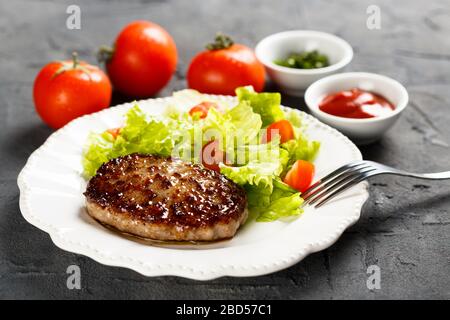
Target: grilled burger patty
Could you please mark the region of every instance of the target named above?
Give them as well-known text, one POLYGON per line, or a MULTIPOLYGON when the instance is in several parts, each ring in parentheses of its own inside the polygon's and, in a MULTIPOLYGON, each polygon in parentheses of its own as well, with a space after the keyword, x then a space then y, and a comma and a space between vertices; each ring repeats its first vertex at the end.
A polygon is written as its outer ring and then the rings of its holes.
POLYGON ((153 155, 132 154, 111 160, 100 167, 95 175, 89 182, 85 193, 87 210, 90 215, 102 223, 113 227, 121 231, 142 237, 156 240, 199 241, 209 241, 233 237, 240 225, 244 223, 247 217, 247 200, 245 190, 219 173, 199 165, 186 162, 178 159, 153 155))

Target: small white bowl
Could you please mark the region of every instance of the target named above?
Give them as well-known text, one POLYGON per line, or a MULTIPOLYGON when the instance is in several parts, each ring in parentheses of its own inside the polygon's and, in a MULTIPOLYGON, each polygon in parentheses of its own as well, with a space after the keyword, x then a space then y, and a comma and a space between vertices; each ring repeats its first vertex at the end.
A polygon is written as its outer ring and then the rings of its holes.
POLYGON ((408 104, 408 94, 406 89, 399 82, 388 77, 371 73, 355 72, 334 75, 326 77, 317 81, 310 86, 305 93, 305 101, 311 113, 320 120, 329 125, 334 127, 346 135, 355 142, 360 145, 368 144, 377 140, 394 124, 408 104), (331 115, 320 110, 319 105, 326 95, 340 91, 352 89, 357 88, 379 94, 385 98, 395 106, 395 109, 390 113, 379 117, 360 119, 347 118, 331 115))
POLYGON ((336 73, 350 63, 354 54, 351 46, 344 40, 334 35, 318 31, 300 30, 294 30, 274 34, 265 38, 258 43, 255 49, 256 56, 266 68, 267 72, 271 78, 278 86, 282 92, 295 96, 303 96, 305 89, 315 81, 323 77, 336 73), (299 53, 303 51, 311 51, 316 49, 321 53, 327 55, 329 59, 330 66, 322 68, 312 69, 298 69, 280 66, 272 62, 277 59, 284 59, 291 53, 299 53))

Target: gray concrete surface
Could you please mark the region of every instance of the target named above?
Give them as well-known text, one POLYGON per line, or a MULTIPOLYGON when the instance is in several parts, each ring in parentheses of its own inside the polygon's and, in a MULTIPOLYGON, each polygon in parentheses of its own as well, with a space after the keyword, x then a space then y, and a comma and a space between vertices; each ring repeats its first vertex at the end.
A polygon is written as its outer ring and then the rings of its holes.
MULTIPOLYGON (((168 87, 161 92, 162 96, 185 87, 184 73, 191 58, 219 30, 233 35, 237 41, 253 46, 265 35, 288 29, 316 29, 334 33, 347 39, 354 46, 355 56, 349 70, 375 72, 394 77, 407 86, 411 101, 409 107, 395 127, 378 143, 362 148, 365 158, 414 171, 450 170, 450 3, 446 1, 383 1, 379 0, 311 1, 196 1, 62 1, 0 0, 0 158, 2 162, 0 180, 0 298, 65 298, 69 299, 130 298, 220 298, 253 299, 257 298, 320 299, 363 299, 450 298, 450 182, 428 183, 407 179, 382 177, 371 180, 370 199, 364 207, 360 221, 346 232, 337 243, 327 250, 311 255, 291 268, 266 276, 251 278, 223 278, 208 282, 199 282, 173 277, 147 278, 129 270, 104 266, 88 258, 60 250, 53 244, 48 235, 27 223, 19 213, 16 177, 30 153, 43 143, 52 131, 41 123, 34 110, 31 91, 34 78, 40 68, 49 61, 68 57, 76 49, 84 60, 95 62, 94 53, 98 45, 111 43, 117 32, 127 23, 136 19, 148 19, 163 25, 175 38, 180 56, 178 71, 168 87), (80 5, 82 12, 82 30, 65 29, 66 7, 73 3, 80 5), (82 275, 82 290, 68 290, 66 286, 66 268, 72 264, 80 265, 82 275), (381 8, 381 30, 366 29, 366 7, 373 3, 381 8), (367 267, 374 264, 381 268, 381 290, 370 290, 366 287, 367 267)), ((284 97, 285 104, 305 110, 303 99, 284 97)), ((124 100, 116 95, 115 102, 124 100)))

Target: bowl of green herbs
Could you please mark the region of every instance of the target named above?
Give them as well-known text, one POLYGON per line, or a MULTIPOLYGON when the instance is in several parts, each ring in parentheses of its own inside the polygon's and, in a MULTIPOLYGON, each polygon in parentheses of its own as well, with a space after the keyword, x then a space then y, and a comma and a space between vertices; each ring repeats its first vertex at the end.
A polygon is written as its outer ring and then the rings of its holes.
POLYGON ((309 85, 323 77, 339 72, 350 63, 353 57, 353 51, 351 46, 343 39, 331 34, 317 31, 303 30, 294 30, 277 33, 269 36, 261 40, 256 47, 255 51, 258 59, 264 64, 268 74, 272 80, 285 93, 296 96, 302 96, 309 85))

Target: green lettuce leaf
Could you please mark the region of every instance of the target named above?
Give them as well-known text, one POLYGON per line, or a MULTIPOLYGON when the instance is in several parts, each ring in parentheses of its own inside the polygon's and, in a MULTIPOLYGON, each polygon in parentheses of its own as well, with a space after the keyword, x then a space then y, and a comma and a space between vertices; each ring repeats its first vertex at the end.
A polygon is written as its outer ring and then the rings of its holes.
POLYGON ((178 123, 170 119, 163 120, 152 118, 147 121, 145 115, 137 105, 127 113, 126 123, 117 139, 115 141, 113 149, 121 155, 137 152, 148 154, 170 155, 176 141, 178 125, 178 123))
POLYGON ((246 165, 233 167, 222 164, 220 172, 236 183, 245 187, 248 198, 248 205, 251 213, 257 215, 257 221, 272 221, 283 217, 299 215, 302 211, 300 207, 303 201, 300 197, 300 193, 282 182, 279 178, 280 174, 289 158, 287 151, 279 147, 278 141, 274 140, 270 144, 266 144, 246 146, 250 159, 246 165))
POLYGON ((248 102, 240 102, 234 107, 228 110, 224 113, 221 113, 215 109, 210 109, 206 118, 197 122, 197 126, 201 126, 204 133, 207 139, 205 140, 210 140, 210 136, 214 135, 216 131, 220 136, 223 143, 227 149, 237 146, 237 142, 240 145, 248 144, 255 141, 259 134, 262 124, 261 118, 258 114, 254 112, 248 102))
POLYGON ((241 87, 236 89, 236 94, 240 102, 247 101, 253 109, 253 111, 261 116, 262 123, 263 127, 265 127, 276 121, 284 119, 284 114, 281 108, 281 95, 278 93, 258 93, 254 92, 253 88, 251 87, 241 87))
POLYGON ((256 220, 260 222, 270 222, 282 218, 299 216, 304 211, 301 207, 303 200, 300 196, 300 194, 297 190, 293 189, 279 180, 278 178, 273 179, 272 191, 268 186, 263 188, 249 185, 245 186, 248 198, 248 205, 250 213, 254 216, 256 216, 256 220))
POLYGON ((248 102, 244 101, 232 108, 228 110, 223 116, 230 121, 234 126, 233 130, 236 137, 240 139, 245 144, 251 143, 255 143, 255 140, 258 136, 263 123, 260 115, 254 112, 254 111, 248 102))
POLYGON ((220 172, 236 183, 242 185, 252 185, 260 188, 264 188, 268 187, 271 192, 272 190, 272 179, 278 176, 283 171, 283 158, 280 154, 279 141, 275 140, 268 144, 250 145, 239 147, 236 152, 241 161, 246 162, 246 165, 234 166, 229 166, 224 164, 220 164, 220 172))
POLYGON ((300 112, 298 112, 298 110, 289 108, 284 111, 285 119, 289 121, 294 127, 295 128, 300 129, 302 126, 302 117, 300 112))
POLYGON ((93 176, 101 165, 109 160, 110 160, 109 155, 113 145, 113 138, 109 133, 105 132, 101 134, 90 133, 88 137, 87 144, 87 148, 84 149, 82 161, 83 169, 83 175, 85 178, 89 178, 93 176))
POLYGON ((180 135, 179 131, 180 127, 178 121, 168 118, 163 120, 154 118, 147 120, 145 115, 137 105, 127 112, 125 124, 116 140, 107 132, 99 133, 91 133, 88 139, 87 148, 84 150, 82 163, 84 168, 83 175, 87 178, 92 177, 101 165, 111 159, 121 156, 137 152, 139 153, 150 154, 170 155, 177 140, 180 135))
POLYGON ((285 172, 298 160, 303 160, 311 162, 314 160, 320 148, 320 143, 317 141, 310 141, 305 138, 300 136, 299 138, 287 141, 281 145, 281 148, 285 150, 288 156, 288 160, 285 164, 285 172))
POLYGON ((276 220, 282 218, 291 217, 300 215, 304 211, 301 207, 303 200, 300 196, 299 192, 290 193, 286 191, 275 188, 271 196, 270 204, 268 207, 262 208, 257 207, 250 210, 262 210, 258 216, 257 221, 264 222, 268 222, 276 220))

